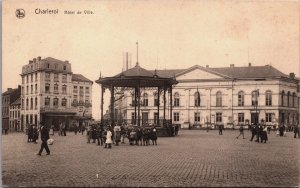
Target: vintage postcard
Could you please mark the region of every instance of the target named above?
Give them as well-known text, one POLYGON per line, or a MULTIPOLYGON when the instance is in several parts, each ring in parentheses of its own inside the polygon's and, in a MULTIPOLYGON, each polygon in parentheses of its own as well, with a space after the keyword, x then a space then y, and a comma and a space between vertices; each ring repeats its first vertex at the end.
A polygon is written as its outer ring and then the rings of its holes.
POLYGON ((73 0, 3 0, 2 5, 2 62, 1 185, 5 187, 215 187, 296 187, 300 185, 299 147, 300 93, 300 26, 300 3, 295 0, 279 1, 207 0, 139 0, 73 0))

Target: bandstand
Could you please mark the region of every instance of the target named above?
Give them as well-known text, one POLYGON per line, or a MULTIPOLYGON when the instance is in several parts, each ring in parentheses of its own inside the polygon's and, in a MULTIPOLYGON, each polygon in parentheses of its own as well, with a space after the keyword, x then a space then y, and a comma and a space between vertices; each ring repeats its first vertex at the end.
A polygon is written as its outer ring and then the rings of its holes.
POLYGON ((116 88, 131 89, 134 93, 134 104, 132 104, 134 108, 134 116, 132 121, 136 126, 141 126, 141 88, 153 88, 157 90, 158 98, 157 110, 158 118, 156 125, 162 127, 167 125, 165 124, 172 124, 172 86, 178 83, 175 78, 165 77, 157 74, 157 71, 152 72, 140 67, 138 61, 135 66, 112 77, 101 77, 95 82, 100 85, 101 89, 101 122, 103 125, 103 105, 104 101, 103 96, 106 89, 109 89, 111 95, 110 98, 110 116, 111 126, 115 126, 115 98, 116 88), (163 96, 163 112, 160 112, 160 97, 161 93, 163 96), (163 117, 162 122, 159 121, 160 113, 163 113, 163 117), (168 117, 170 118, 166 120, 166 110, 170 113, 168 117), (166 105, 166 97, 169 97, 169 105, 166 105))

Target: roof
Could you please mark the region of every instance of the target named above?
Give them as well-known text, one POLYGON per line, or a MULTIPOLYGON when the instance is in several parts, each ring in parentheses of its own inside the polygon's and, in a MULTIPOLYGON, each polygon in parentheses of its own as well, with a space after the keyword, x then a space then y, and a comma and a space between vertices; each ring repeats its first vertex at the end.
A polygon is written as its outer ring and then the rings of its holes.
POLYGON ((49 62, 60 63, 68 63, 68 61, 63 61, 50 57, 48 57, 41 60, 41 61, 45 62, 49 62))
POLYGON ((18 98, 18 99, 14 101, 11 105, 21 105, 21 98, 18 98))
POLYGON ((2 95, 7 95, 12 93, 18 90, 18 88, 14 88, 16 89, 10 89, 3 93, 2 95))
POLYGON ((127 70, 120 73, 113 77, 121 77, 119 76, 128 77, 154 77, 154 73, 139 66, 138 62, 133 68, 127 70))
POLYGON ((214 68, 207 68, 214 71, 228 76, 232 78, 257 78, 276 77, 287 77, 289 76, 281 72, 273 67, 269 65, 265 65, 267 66, 256 66, 238 67, 234 67, 214 68))
POLYGON ((89 82, 93 83, 93 81, 92 81, 80 74, 72 74, 72 81, 76 81, 89 82))

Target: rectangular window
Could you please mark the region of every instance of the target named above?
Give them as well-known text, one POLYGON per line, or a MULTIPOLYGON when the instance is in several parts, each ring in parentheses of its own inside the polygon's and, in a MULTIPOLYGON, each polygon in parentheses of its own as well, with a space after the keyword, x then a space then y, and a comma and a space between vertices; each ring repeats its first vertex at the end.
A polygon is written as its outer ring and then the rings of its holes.
POLYGON ((39 74, 35 73, 35 81, 39 80, 38 79, 38 75, 39 74))
POLYGON ((35 109, 37 109, 37 102, 38 104, 37 98, 35 98, 35 109))
POLYGON ((68 86, 64 85, 62 87, 62 93, 65 94, 67 93, 67 87, 68 86))
POLYGON ((22 80, 22 84, 26 83, 25 82, 25 77, 23 75, 22 80))
POLYGON ((173 116, 174 122, 178 122, 179 120, 179 113, 178 112, 174 112, 174 118, 173 116))
POLYGON ((222 113, 216 113, 216 121, 217 123, 221 123, 222 121, 222 113))
POLYGON ((58 98, 54 98, 53 101, 53 105, 54 107, 58 107, 58 98))
POLYGON ((55 73, 54 76, 54 82, 59 82, 59 75, 55 73))
POLYGON ((31 74, 31 82, 33 82, 33 74, 31 74))
POLYGON ((242 124, 243 122, 244 124, 244 113, 238 113, 238 123, 242 124))
POLYGON ((135 122, 135 113, 133 111, 131 114, 131 121, 132 119, 131 123, 134 124, 135 122))
POLYGON ((79 112, 83 112, 83 107, 79 107, 79 112))
POLYGON ((35 84, 35 93, 38 93, 37 84, 35 84))
POLYGON ((194 115, 194 119, 195 123, 200 123, 200 112, 195 112, 194 115))
POLYGON ((89 93, 89 87, 86 87, 85 89, 85 93, 89 93))
POLYGON ((73 86, 73 93, 78 93, 78 87, 77 86, 73 86))
POLYGON ((62 76, 62 82, 66 83, 67 81, 67 76, 68 75, 64 74, 62 76))
POLYGON ((84 94, 83 86, 80 86, 79 94, 82 95, 84 94))
POLYGON ((45 86, 45 93, 50 93, 50 84, 46 83, 45 86))
POLYGON ((63 98, 62 101, 61 106, 66 107, 67 99, 63 98))
POLYGON ((272 122, 272 113, 266 113, 266 118, 265 116, 266 122, 272 122))
POLYGON ((54 87, 54 93, 57 94, 59 93, 58 88, 58 84, 55 84, 54 87))
POLYGON ((26 94, 29 94, 29 86, 26 86, 26 94))
POLYGON ((26 78, 26 83, 29 83, 29 75, 27 75, 26 78))
POLYGON ((77 95, 73 95, 73 102, 77 102, 78 98, 77 99, 77 95))
POLYGON ((179 107, 180 103, 179 105, 180 99, 179 98, 175 98, 174 101, 174 107, 179 107))
POLYGON ((50 73, 45 73, 45 81, 50 81, 50 73))
POLYGON ((50 106, 50 98, 46 97, 48 98, 45 98, 45 106, 50 106))
POLYGON ((66 70, 66 65, 64 65, 63 68, 63 70, 66 70))
POLYGON ((31 85, 31 92, 29 93, 33 94, 33 85, 31 85))

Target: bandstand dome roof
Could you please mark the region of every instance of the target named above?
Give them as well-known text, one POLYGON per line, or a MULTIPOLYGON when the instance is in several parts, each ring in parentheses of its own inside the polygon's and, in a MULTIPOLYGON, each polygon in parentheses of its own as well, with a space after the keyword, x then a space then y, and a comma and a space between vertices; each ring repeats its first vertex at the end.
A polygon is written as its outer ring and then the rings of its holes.
POLYGON ((129 69, 118 74, 112 77, 99 78, 96 82, 97 83, 102 85, 105 87, 115 86, 120 87, 156 87, 169 86, 178 83, 175 78, 166 77, 162 77, 157 75, 157 71, 154 71, 154 73, 139 66, 138 62, 133 68, 129 69))

